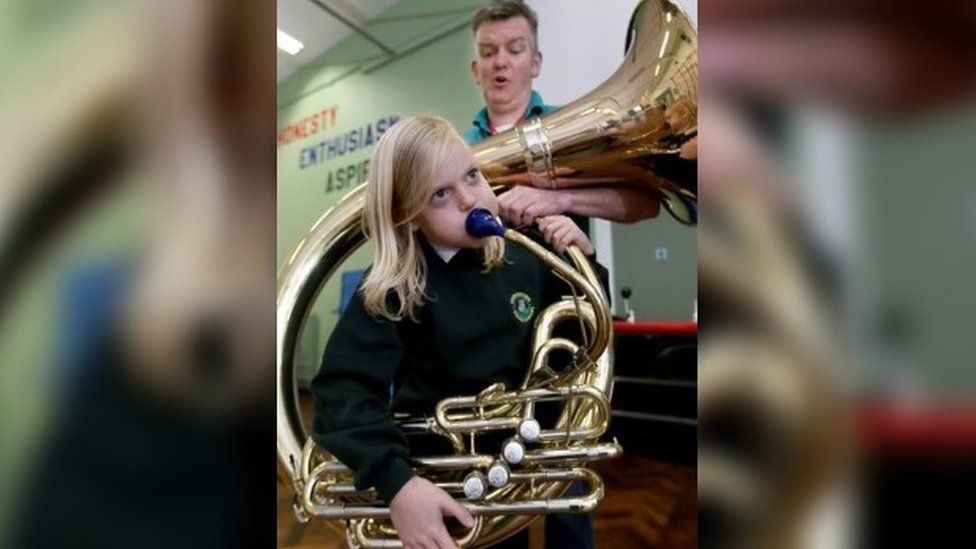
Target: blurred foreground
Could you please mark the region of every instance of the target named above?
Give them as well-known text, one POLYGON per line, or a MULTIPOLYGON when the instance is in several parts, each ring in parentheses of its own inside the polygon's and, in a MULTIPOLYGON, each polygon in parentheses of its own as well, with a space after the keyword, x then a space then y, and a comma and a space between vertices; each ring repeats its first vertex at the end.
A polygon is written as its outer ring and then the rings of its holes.
POLYGON ((4 63, 0 64, 0 138, 4 152, 0 174, 0 443, 0 545, 15 547, 266 547, 274 544, 273 343, 274 324, 275 76, 273 3, 242 7, 229 1, 180 0, 163 2, 7 2, 0 10, 4 63))
POLYGON ((970 518, 976 510, 976 371, 969 363, 975 349, 966 318, 976 299, 968 287, 976 272, 974 175, 968 161, 976 147, 976 11, 971 3, 947 1, 897 5, 873 1, 784 3, 761 0, 701 1, 701 62, 702 221, 699 228, 700 357, 699 424, 699 540, 703 547, 887 547, 897 542, 971 546, 976 539, 970 518))

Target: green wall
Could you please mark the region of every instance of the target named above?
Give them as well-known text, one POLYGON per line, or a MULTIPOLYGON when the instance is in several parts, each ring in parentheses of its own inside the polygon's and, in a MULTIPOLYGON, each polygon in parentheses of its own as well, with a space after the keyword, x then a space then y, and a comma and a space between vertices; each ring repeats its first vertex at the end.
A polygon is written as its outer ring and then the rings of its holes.
POLYGON ((697 229, 677 223, 663 208, 658 218, 629 225, 613 224, 614 275, 617 294, 612 298, 615 314, 625 315, 620 291, 624 287, 631 287, 630 305, 638 320, 656 320, 687 321, 691 319, 697 295, 697 229))
POLYGON ((970 316, 976 304, 976 293, 972 290, 976 274, 976 191, 971 165, 976 139, 972 129, 976 123, 976 106, 972 103, 942 113, 900 123, 866 125, 858 151, 864 182, 861 198, 859 226, 864 245, 859 267, 857 318, 862 324, 860 364, 867 365, 861 378, 874 387, 897 387, 955 397, 971 397, 976 384, 975 349, 970 316))

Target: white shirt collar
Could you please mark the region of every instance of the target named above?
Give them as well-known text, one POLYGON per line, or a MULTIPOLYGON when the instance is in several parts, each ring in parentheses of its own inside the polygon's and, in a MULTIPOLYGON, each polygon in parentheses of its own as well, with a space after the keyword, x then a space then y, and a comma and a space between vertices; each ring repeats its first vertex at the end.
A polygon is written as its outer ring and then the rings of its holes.
POLYGON ((428 242, 433 249, 441 258, 445 263, 449 263, 450 260, 459 252, 459 248, 455 248, 445 247, 435 244, 431 242, 428 242))

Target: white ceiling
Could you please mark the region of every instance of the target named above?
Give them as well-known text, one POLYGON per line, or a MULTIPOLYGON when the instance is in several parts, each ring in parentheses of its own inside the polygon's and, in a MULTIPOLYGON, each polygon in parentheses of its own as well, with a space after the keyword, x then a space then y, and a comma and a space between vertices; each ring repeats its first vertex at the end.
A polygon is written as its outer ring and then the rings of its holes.
POLYGON ((277 0, 277 27, 299 40, 306 46, 295 57, 277 49, 277 79, 279 83, 296 72, 301 67, 315 60, 326 50, 353 32, 351 27, 329 12, 326 8, 332 9, 353 24, 361 26, 395 3, 400 0, 277 0))

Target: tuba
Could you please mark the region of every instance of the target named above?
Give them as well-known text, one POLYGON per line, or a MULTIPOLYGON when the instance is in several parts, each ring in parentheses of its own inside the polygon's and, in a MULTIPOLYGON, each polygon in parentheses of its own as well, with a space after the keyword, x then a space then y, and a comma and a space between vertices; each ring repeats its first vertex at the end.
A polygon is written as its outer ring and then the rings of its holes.
MULTIPOLYGON (((604 496, 603 482, 586 464, 621 454, 618 443, 599 440, 609 425, 612 388, 612 327, 608 299, 596 274, 578 248, 568 250, 568 263, 516 231, 499 229, 497 234, 530 250, 569 285, 572 295, 540 312, 536 322, 528 370, 520 387, 489 386, 478 394, 443 399, 430 417, 395 417, 404 434, 421 433, 444 437, 455 451, 452 455, 414 458, 418 473, 459 499, 475 518, 475 526, 455 541, 461 546, 485 546, 511 536, 545 513, 592 511, 604 496), (474 438, 499 431, 512 434, 495 455, 475 452, 474 438), (551 401, 561 410, 553 425, 539 425, 535 407, 551 401), (580 342, 554 335, 555 328, 565 322, 579 324, 580 342), (549 364, 554 352, 571 356, 571 365, 557 372, 549 364), (589 489, 583 496, 563 497, 572 482, 582 482, 589 489)), ((629 26, 624 63, 604 84, 569 105, 475 145, 474 160, 497 191, 521 183, 557 189, 591 185, 640 185, 655 191, 669 212, 680 222, 691 224, 696 222, 697 182, 675 182, 659 175, 679 152, 667 145, 663 109, 680 97, 697 98, 697 38, 687 17, 670 0, 646 0, 637 5, 629 26)), ((376 500, 375 490, 355 490, 352 472, 311 440, 300 418, 295 379, 295 360, 302 327, 319 290, 340 264, 365 242, 361 221, 365 194, 361 184, 321 216, 279 270, 276 320, 278 448, 280 463, 291 478, 295 494, 294 511, 301 522, 314 517, 342 521, 351 547, 395 546, 399 543, 389 518, 389 508, 376 500)))

